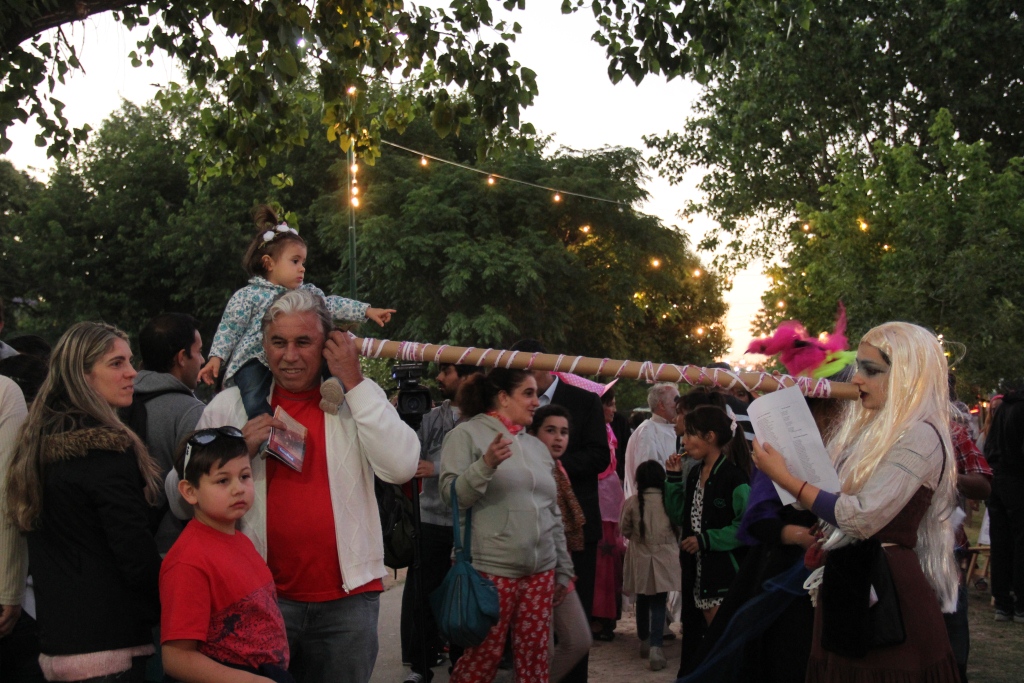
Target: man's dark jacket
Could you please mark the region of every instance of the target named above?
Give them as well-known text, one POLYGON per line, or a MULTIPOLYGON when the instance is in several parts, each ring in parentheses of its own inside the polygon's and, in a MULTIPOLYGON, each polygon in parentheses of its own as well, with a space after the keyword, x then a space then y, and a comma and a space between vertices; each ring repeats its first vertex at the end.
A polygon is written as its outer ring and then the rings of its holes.
POLYGON ((597 394, 568 384, 559 379, 551 403, 567 408, 571 416, 570 437, 568 447, 561 460, 572 485, 573 491, 585 515, 584 539, 587 544, 597 543, 602 538, 602 526, 598 492, 598 476, 607 469, 610 463, 610 453, 604 421, 603 407, 597 394))
POLYGON ((993 417, 993 421, 985 441, 984 454, 996 477, 1006 475, 1024 479, 1024 391, 1015 391, 1007 393, 993 417))

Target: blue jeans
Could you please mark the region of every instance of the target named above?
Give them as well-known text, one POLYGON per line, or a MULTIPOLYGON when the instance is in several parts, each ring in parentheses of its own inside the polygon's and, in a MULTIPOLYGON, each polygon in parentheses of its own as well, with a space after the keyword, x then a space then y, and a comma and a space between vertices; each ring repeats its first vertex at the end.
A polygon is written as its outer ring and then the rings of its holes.
POLYGON ((239 390, 247 416, 251 419, 262 414, 273 415, 272 410, 268 401, 272 382, 272 375, 269 369, 258 360, 254 358, 242 365, 233 376, 233 381, 239 390))
POLYGON ((318 603, 293 601, 280 597, 278 601, 285 623, 291 656, 289 671, 298 683, 369 683, 378 653, 378 638, 377 633, 380 593, 366 592, 332 601, 318 603))
POLYGON ((650 647, 662 647, 666 615, 666 607, 667 593, 660 593, 653 595, 636 594, 636 621, 638 637, 642 640, 650 638, 650 647))

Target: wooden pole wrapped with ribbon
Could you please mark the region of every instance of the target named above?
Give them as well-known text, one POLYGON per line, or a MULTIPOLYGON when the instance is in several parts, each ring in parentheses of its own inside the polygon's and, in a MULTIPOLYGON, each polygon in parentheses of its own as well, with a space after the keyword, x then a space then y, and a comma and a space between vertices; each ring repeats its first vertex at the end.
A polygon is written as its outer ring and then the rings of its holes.
POLYGON ((715 386, 725 388, 741 386, 751 393, 764 393, 795 385, 808 397, 845 399, 852 400, 859 398, 859 389, 854 385, 807 377, 777 376, 762 372, 734 372, 722 369, 687 365, 593 358, 591 357, 521 352, 497 349, 486 349, 356 337, 354 342, 359 345, 363 356, 369 358, 390 358, 408 362, 428 362, 475 365, 482 367, 501 367, 509 369, 546 370, 589 376, 637 379, 650 383, 659 382, 686 383, 693 386, 715 386))

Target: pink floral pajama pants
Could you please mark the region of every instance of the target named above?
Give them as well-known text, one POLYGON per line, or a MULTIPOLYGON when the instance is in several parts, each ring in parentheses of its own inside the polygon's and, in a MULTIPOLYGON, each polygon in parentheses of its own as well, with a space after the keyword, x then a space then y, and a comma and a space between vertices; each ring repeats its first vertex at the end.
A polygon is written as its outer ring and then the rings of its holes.
POLYGON ((490 683, 495 677, 505 646, 507 634, 511 623, 515 676, 516 683, 549 683, 549 642, 552 614, 552 601, 554 589, 554 569, 517 579, 500 577, 481 572, 481 574, 495 583, 499 594, 500 614, 498 623, 493 626, 484 641, 478 646, 467 649, 458 661, 450 679, 451 683, 490 683))

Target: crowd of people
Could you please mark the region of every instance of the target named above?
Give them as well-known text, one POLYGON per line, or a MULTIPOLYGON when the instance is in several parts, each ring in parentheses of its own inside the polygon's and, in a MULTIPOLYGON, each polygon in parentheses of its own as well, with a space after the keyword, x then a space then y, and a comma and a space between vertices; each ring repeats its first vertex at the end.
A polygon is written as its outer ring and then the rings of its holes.
MULTIPOLYGON (((631 429, 616 407, 614 387, 565 373, 441 364, 436 380, 443 397, 415 430, 403 421, 382 388, 364 376, 351 335, 335 330, 335 320, 388 322, 394 311, 328 295, 304 281, 305 243, 264 206, 244 261, 252 280, 228 304, 207 362, 194 318, 164 313, 138 334, 139 372, 126 333, 105 323, 81 322, 68 329, 51 349, 39 338, 17 338, 19 349, 0 343, 0 674, 4 681, 369 682, 377 659, 379 598, 386 570, 375 482, 419 483, 418 562, 409 570, 402 600, 401 653, 408 683, 427 683, 441 665, 460 683, 490 682, 504 664, 520 682, 587 681, 592 642, 614 639, 624 602, 635 606, 640 655, 655 672, 668 667, 663 644, 677 615, 683 630, 678 676, 688 681, 966 681, 968 646, 965 593, 957 568, 966 546, 957 511, 965 498, 988 499, 992 533, 992 586, 997 620, 1024 622, 1024 525, 1021 520, 1023 392, 1008 391, 983 434, 986 460, 957 419, 940 341, 907 322, 881 324, 862 337, 854 363, 832 376, 859 388, 858 401, 808 400, 840 477, 839 491, 822 490, 790 473, 785 453, 755 438, 746 415, 747 392, 656 384, 648 391, 649 416, 631 429), (427 602, 452 563, 453 509, 462 527, 471 510, 472 565, 497 591, 500 615, 481 643, 467 648, 443 640, 427 602), (275 456, 272 440, 281 431, 304 434, 298 464, 275 456), (194 396, 200 381, 225 385, 207 405, 194 396)), ((512 348, 526 354, 547 352, 540 342, 524 339, 512 348)))

